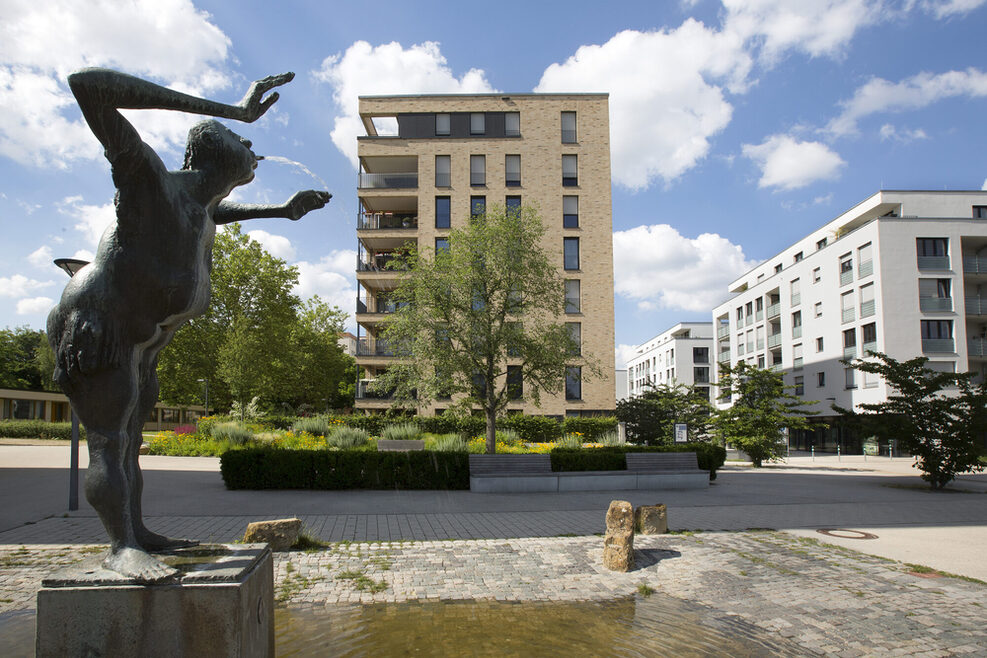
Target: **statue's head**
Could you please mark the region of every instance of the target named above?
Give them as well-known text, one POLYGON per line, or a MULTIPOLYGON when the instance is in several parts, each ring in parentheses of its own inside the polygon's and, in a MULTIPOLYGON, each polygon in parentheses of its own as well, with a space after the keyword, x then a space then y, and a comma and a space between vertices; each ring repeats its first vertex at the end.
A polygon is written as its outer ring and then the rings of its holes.
POLYGON ((257 163, 257 158, 250 148, 251 142, 234 133, 216 120, 205 120, 195 124, 189 131, 183 169, 207 171, 218 176, 232 187, 252 181, 257 163))

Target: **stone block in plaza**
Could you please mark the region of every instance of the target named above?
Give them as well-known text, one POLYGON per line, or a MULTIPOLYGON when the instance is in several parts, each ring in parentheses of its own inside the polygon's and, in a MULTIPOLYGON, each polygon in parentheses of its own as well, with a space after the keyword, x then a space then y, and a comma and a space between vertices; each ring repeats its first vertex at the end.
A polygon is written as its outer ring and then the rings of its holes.
POLYGON ((606 568, 615 571, 628 571, 634 568, 633 542, 634 536, 634 511, 630 503, 626 501, 612 501, 608 509, 606 517, 606 532, 604 540, 603 563, 606 568))
POLYGON ((667 512, 666 505, 662 504, 636 507, 634 515, 635 521, 635 532, 644 535, 664 534, 668 532, 667 519, 667 512))
POLYGON ((285 551, 295 544, 301 531, 302 523, 298 518, 283 519, 253 522, 248 525, 243 539, 244 543, 267 543, 273 551, 285 551))
POLYGON ((273 561, 270 549, 264 545, 208 545, 155 554, 158 559, 181 571, 176 581, 146 586, 101 566, 101 555, 67 568, 45 579, 37 595, 36 654, 39 658, 70 656, 236 656, 244 658, 274 657, 275 643, 273 619, 274 596, 273 561))

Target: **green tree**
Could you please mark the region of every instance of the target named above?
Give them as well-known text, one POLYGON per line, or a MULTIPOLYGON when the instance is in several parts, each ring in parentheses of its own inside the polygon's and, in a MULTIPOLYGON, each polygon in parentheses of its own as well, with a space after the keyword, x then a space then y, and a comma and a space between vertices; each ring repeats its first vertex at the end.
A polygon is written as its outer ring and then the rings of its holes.
POLYGON ((683 384, 672 386, 661 384, 657 386, 651 386, 640 395, 617 402, 616 416, 618 420, 626 424, 627 437, 629 441, 649 445, 671 444, 674 440, 674 423, 687 423, 690 441, 708 441, 714 410, 708 400, 706 392, 683 384))
POLYGON ((35 360, 35 350, 40 341, 46 340, 44 332, 33 330, 27 327, 18 327, 14 329, 0 329, 0 387, 33 390, 41 390, 44 384, 51 380, 54 368, 43 374, 35 360))
POLYGON ((394 296, 398 309, 382 333, 385 341, 404 357, 379 376, 373 387, 380 392, 393 390, 399 405, 422 404, 437 398, 453 397, 458 410, 480 406, 485 413, 487 453, 495 452, 495 420, 511 399, 524 399, 539 406, 541 393, 560 392, 570 366, 581 366, 584 381, 600 371, 591 355, 578 355, 578 347, 564 324, 558 321, 564 310, 564 286, 557 270, 541 246, 545 230, 536 210, 525 207, 519 210, 491 206, 484 215, 471 216, 464 227, 451 230, 448 248, 434 252, 411 248, 393 266, 408 270, 394 296))
POLYGON ((53 379, 53 374, 55 367, 55 359, 54 352, 48 340, 45 332, 38 332, 37 341, 33 353, 33 364, 39 375, 42 390, 54 392, 61 390, 53 379))
POLYGON ((979 460, 984 435, 987 431, 987 387, 984 383, 974 384, 972 373, 957 373, 933 371, 924 367, 928 360, 922 356, 901 362, 883 353, 869 352, 869 358, 844 363, 864 372, 876 374, 883 377, 889 388, 886 401, 878 403, 860 403, 861 413, 835 406, 852 424, 867 433, 888 441, 896 440, 917 459, 916 467, 922 471, 922 477, 935 490, 941 489, 955 478, 958 473, 984 470, 979 460))
POLYGON ((321 411, 328 407, 339 409, 352 406, 357 373, 355 360, 344 352, 338 341, 347 317, 346 313, 315 296, 302 307, 291 337, 292 353, 296 358, 293 367, 296 379, 295 392, 297 399, 321 411))
POLYGON ((742 361, 732 367, 721 363, 718 387, 721 395, 731 394, 734 403, 728 408, 718 411, 714 421, 718 436, 724 441, 747 453, 756 467, 762 466, 763 462, 781 458, 785 453, 786 446, 783 440, 783 429, 807 429, 810 425, 806 418, 819 412, 800 408, 804 404, 813 404, 790 393, 780 373, 758 368, 742 361))

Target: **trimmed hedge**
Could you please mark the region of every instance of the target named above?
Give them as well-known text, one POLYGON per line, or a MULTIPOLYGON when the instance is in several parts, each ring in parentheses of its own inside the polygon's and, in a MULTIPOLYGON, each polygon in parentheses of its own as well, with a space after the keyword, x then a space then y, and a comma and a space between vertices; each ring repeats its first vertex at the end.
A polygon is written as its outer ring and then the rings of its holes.
POLYGON ((696 452, 699 469, 710 471, 710 480, 716 480, 716 471, 725 463, 726 451, 722 446, 706 443, 688 443, 665 446, 641 446, 631 445, 586 449, 555 448, 550 452, 552 471, 583 471, 626 470, 625 452, 696 452))
MULTIPOLYGON (((48 440, 50 439, 71 440, 71 422, 56 423, 39 420, 2 420, 0 424, 0 437, 7 438, 32 438, 48 440)), ((81 439, 85 439, 85 428, 80 424, 79 431, 81 439)))
POLYGON ((563 434, 578 432, 583 435, 583 440, 593 442, 603 435, 609 432, 615 432, 617 429, 617 419, 613 416, 602 416, 600 417, 566 417, 562 423, 561 428, 563 434))
POLYGON ((308 489, 329 490, 352 489, 384 489, 431 490, 469 489, 469 475, 468 454, 459 452, 437 452, 427 451, 393 452, 292 450, 264 448, 252 448, 225 452, 221 458, 221 474, 228 489, 308 489))
POLYGON ((543 443, 557 441, 562 435, 562 426, 558 420, 550 417, 516 414, 503 417, 497 425, 503 428, 511 429, 518 433, 521 441, 528 442, 543 443))

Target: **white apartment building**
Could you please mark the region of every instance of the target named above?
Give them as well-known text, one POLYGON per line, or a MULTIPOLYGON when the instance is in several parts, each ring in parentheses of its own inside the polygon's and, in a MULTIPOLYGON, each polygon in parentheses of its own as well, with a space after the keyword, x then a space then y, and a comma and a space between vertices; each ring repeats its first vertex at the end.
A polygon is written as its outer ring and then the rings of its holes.
MULTIPOLYGON (((839 427, 832 404, 847 408, 886 399, 886 385, 877 377, 848 368, 839 361, 865 355, 868 350, 883 352, 900 361, 925 355, 931 368, 984 375, 987 364, 987 191, 888 191, 879 191, 733 282, 729 289, 734 296, 713 310, 717 362, 741 362, 784 371, 785 379, 830 428, 792 435, 792 447, 801 448, 860 450, 859 441, 839 427)), ((723 398, 716 403, 722 407, 731 403, 723 398)))
POLYGON ((637 347, 635 356, 627 361, 628 396, 633 397, 640 396, 648 385, 693 385, 709 394, 714 349, 713 324, 709 322, 687 322, 678 324, 637 347))

